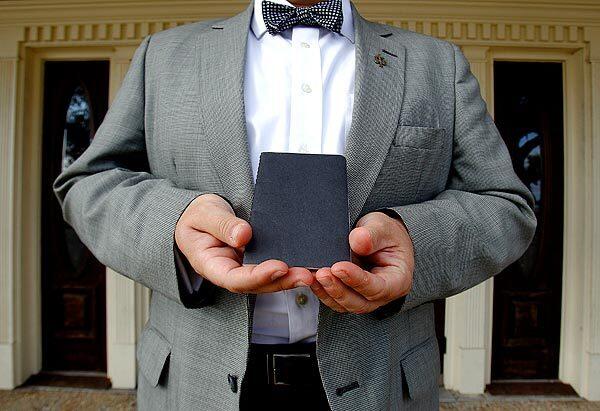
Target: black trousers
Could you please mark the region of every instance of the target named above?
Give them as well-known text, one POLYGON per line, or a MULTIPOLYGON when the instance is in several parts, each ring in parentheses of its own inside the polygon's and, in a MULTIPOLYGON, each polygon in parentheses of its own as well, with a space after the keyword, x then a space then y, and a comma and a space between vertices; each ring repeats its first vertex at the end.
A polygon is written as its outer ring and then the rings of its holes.
POLYGON ((296 344, 251 344, 248 365, 241 387, 240 409, 244 411, 263 410, 299 410, 330 411, 317 366, 315 343, 298 343, 296 344))

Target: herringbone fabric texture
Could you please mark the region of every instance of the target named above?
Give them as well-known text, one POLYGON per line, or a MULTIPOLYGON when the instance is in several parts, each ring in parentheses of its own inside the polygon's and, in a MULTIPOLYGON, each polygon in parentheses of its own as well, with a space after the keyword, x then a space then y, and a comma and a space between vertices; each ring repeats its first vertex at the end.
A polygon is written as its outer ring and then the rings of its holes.
MULTIPOLYGON (((404 219, 415 245, 416 265, 413 288, 402 307, 386 306, 378 314, 340 314, 320 306, 317 344, 320 372, 332 410, 430 410, 438 408, 439 354, 435 338, 433 300, 448 297, 491 277, 516 259, 528 246, 535 228, 532 196, 514 173, 507 150, 481 98, 479 87, 461 50, 451 43, 398 28, 367 22, 353 9, 356 43, 357 72, 353 117, 346 144, 350 220, 353 225, 362 214, 382 208, 392 209, 404 219)), ((147 36, 136 52, 122 86, 89 149, 58 178, 54 185, 67 221, 102 263, 153 290, 149 320, 138 343, 138 404, 140 409, 233 410, 239 407, 240 390, 229 383, 234 375, 241 383, 245 370, 254 298, 214 287, 212 298, 194 306, 179 289, 173 251, 173 233, 178 218, 192 199, 204 192, 216 193, 227 199, 241 218, 248 219, 253 191, 243 104, 244 51, 253 4, 245 12, 224 21, 194 23, 147 36)))

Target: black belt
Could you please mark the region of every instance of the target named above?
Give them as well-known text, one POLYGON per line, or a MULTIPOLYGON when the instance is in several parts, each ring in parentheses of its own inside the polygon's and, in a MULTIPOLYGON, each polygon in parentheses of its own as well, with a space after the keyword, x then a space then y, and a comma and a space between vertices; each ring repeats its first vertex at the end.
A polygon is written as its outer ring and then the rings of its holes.
POLYGON ((319 386, 321 383, 316 356, 316 343, 273 344, 251 344, 249 356, 249 368, 251 383, 275 386, 295 386, 300 387, 319 386))

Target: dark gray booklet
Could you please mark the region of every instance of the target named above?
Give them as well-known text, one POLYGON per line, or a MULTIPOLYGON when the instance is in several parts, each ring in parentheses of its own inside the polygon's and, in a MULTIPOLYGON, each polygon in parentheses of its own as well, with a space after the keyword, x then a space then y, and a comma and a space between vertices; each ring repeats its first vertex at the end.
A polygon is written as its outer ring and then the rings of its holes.
POLYGON ((348 241, 349 227, 346 164, 345 156, 338 155, 263 152, 260 157, 250 219, 253 235, 245 250, 244 257, 244 264, 257 264, 270 259, 280 260, 291 266, 299 266, 309 268, 329 267, 339 261, 350 261, 350 250, 348 241))

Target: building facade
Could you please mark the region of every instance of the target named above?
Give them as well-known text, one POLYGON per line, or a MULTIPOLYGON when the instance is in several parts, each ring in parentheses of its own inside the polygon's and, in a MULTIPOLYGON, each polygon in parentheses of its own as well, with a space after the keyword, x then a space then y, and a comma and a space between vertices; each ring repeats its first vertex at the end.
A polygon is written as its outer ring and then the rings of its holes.
MULTIPOLYGON (((358 9, 367 18, 452 41, 461 47, 480 83, 482 94, 511 152, 515 169, 536 197, 539 226, 535 241, 524 257, 499 276, 437 304, 439 335, 443 351, 443 383, 446 388, 469 394, 483 393, 489 383, 508 380, 556 380, 570 385, 581 397, 600 401, 600 3, 596 0, 395 0, 355 0, 358 9)), ((147 34, 195 21, 231 15, 245 8, 247 1, 165 0, 7 0, 0 2, 0 388, 14 388, 42 370, 84 370, 107 376, 114 388, 134 388, 136 383, 135 341, 148 316, 149 291, 107 268, 101 266, 61 221, 49 185, 57 173, 85 148, 119 87, 137 45, 147 34)))

